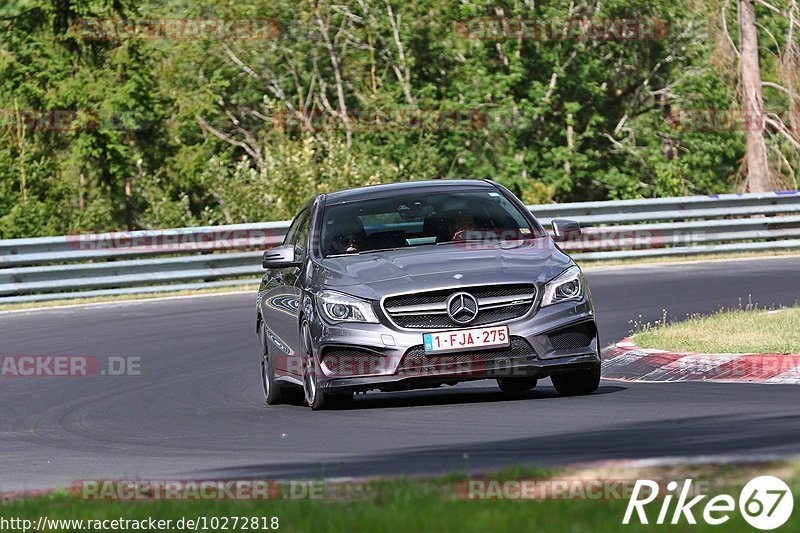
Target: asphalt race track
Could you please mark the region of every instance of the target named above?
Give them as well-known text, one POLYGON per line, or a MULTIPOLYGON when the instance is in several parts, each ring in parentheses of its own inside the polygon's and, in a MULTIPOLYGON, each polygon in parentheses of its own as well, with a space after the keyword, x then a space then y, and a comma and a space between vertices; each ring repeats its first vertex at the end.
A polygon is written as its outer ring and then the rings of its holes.
MULTIPOLYGON (((259 383, 254 316, 254 295, 232 295, 51 310, 0 315, 0 355, 73 354, 141 358, 140 376, 48 377, 0 377, 0 491, 64 486, 77 479, 161 479, 267 477, 339 477, 490 468, 512 463, 569 463, 616 459, 676 459, 718 457, 752 459, 800 455, 800 389, 790 385, 684 383, 632 384, 604 380, 598 393, 587 397, 559 398, 547 380, 523 398, 508 398, 489 381, 433 390, 360 396, 351 411, 319 412, 296 406, 264 407, 259 383)), ((604 343, 626 336, 632 320, 657 321, 665 310, 674 317, 752 302, 762 305, 795 304, 800 298, 800 264, 797 257, 603 269, 588 271, 604 343)))

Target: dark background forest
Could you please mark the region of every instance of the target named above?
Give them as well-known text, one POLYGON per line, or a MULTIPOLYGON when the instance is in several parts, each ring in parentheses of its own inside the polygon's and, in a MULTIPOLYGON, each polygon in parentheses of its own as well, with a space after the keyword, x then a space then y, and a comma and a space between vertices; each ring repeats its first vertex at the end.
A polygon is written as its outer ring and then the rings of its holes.
POLYGON ((671 0, 528 2, 347 0, 341 3, 275 0, 163 0, 6 0, 0 7, 0 238, 289 219, 309 195, 358 185, 429 178, 489 178, 508 186, 528 204, 749 191, 745 158, 747 128, 763 129, 771 189, 796 189, 798 165, 798 12, 795 0, 754 3, 765 122, 749 120, 741 108, 738 1, 671 0), (519 19, 546 21, 655 21, 651 31, 629 38, 550 30, 534 35, 495 22, 519 19), (239 24, 240 34, 204 37, 184 26, 158 35, 138 35, 146 21, 220 19, 239 24), (139 21, 135 31, 118 21, 139 21))

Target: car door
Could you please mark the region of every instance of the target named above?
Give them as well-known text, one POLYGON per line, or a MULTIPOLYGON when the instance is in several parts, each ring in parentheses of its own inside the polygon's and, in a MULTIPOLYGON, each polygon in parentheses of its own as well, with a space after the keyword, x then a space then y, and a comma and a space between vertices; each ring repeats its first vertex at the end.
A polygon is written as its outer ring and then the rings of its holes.
MULTIPOLYGON (((263 282, 262 312, 268 329, 267 334, 270 352, 275 370, 282 374, 290 373, 297 376, 301 375, 302 354, 299 339, 299 312, 301 289, 298 284, 301 267, 290 267, 281 269, 269 269, 265 274, 263 282)), ((284 244, 294 245, 296 262, 305 260, 311 214, 311 209, 308 205, 297 215, 285 237, 284 244)))
POLYGON ((302 266, 284 269, 283 278, 287 293, 290 297, 292 313, 290 325, 286 327, 290 332, 288 341, 293 352, 287 360, 287 368, 289 372, 302 378, 302 367, 304 360, 303 348, 300 338, 300 320, 301 302, 303 295, 302 272, 304 272, 308 254, 309 234, 311 224, 313 220, 313 207, 309 206, 305 210, 304 215, 298 224, 297 231, 291 243, 294 247, 294 260, 299 262, 302 266))

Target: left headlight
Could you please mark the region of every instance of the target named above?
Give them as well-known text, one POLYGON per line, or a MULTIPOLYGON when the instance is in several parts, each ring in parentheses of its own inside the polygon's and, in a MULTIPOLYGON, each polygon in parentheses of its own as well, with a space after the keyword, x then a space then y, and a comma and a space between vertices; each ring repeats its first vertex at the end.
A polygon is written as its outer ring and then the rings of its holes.
POLYGON ((321 291, 316 298, 318 307, 321 313, 326 320, 333 323, 342 322, 356 322, 377 323, 378 319, 373 310, 371 305, 368 301, 344 294, 332 291, 321 291))
POLYGON ((577 266, 572 266, 554 279, 546 283, 543 297, 541 305, 542 307, 565 301, 575 300, 579 300, 583 298, 585 283, 583 276, 580 270, 577 266))

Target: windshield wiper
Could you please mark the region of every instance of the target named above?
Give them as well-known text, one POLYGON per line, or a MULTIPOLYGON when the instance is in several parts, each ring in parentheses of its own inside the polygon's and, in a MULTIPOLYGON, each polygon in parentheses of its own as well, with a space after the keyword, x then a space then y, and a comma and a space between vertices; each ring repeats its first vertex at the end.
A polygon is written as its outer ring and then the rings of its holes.
POLYGON ((488 239, 461 239, 459 240, 454 240, 438 242, 437 241, 436 245, 445 245, 465 243, 472 242, 483 242, 487 240, 488 239))
POLYGON ((421 243, 417 244, 397 247, 386 248, 374 249, 357 252, 354 254, 344 254, 347 255, 360 255, 381 252, 399 250, 403 250, 423 246, 427 246, 432 245, 437 243, 421 243))
POLYGON ((374 249, 357 252, 354 254, 345 254, 348 255, 362 255, 381 252, 397 250, 405 247, 395 247, 393 248, 386 248, 374 249))

